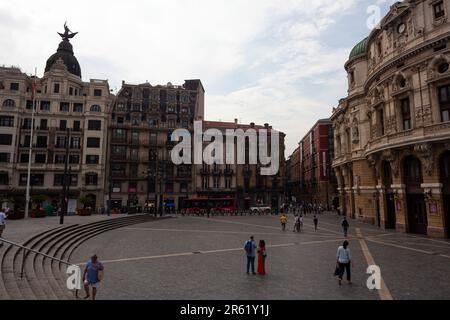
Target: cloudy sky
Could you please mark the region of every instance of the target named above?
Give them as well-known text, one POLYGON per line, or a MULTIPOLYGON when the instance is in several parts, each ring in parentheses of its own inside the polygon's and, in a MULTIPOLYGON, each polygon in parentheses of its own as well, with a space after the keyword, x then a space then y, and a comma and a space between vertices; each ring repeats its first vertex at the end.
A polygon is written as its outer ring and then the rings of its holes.
POLYGON ((131 83, 165 84, 169 82, 181 85, 185 79, 200 78, 206 90, 206 120, 233 121, 236 117, 242 122, 269 123, 286 134, 287 157, 296 147, 298 142, 318 119, 328 117, 339 98, 346 96, 346 76, 343 66, 352 47, 370 32, 367 26, 368 6, 378 5, 384 15, 394 1, 386 0, 146 0, 120 1, 102 0, 56 1, 0 0, 0 64, 20 66, 25 73, 32 73, 37 66, 39 75, 43 74, 46 60, 56 49, 60 39, 56 32, 63 32, 63 25, 66 19, 71 30, 80 32, 72 41, 75 53, 80 63, 84 81, 92 78, 109 79, 112 89, 119 90, 122 80, 131 83))

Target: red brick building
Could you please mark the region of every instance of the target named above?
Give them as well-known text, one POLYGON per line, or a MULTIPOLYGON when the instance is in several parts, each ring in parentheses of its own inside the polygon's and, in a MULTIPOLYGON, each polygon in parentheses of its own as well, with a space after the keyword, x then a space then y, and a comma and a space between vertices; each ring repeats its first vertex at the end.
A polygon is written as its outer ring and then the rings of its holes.
MULTIPOLYGON (((332 207, 333 200, 336 195, 336 182, 333 170, 331 169, 331 165, 334 154, 334 148, 332 126, 332 122, 328 119, 321 119, 310 130, 299 143, 299 147, 297 150, 299 157, 292 157, 291 159, 300 163, 291 163, 292 169, 300 170, 298 182, 300 184, 299 188, 295 188, 297 194, 293 194, 298 202, 320 203, 327 207, 332 207)), ((291 174, 296 175, 294 174, 291 169, 291 174)))

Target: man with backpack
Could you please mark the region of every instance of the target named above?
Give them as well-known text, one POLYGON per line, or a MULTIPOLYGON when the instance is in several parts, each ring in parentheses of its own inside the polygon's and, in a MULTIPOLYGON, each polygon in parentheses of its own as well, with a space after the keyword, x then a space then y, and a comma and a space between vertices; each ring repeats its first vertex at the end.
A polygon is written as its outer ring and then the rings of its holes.
POLYGON ((257 274, 255 272, 255 264, 256 248, 257 248, 256 244, 254 240, 254 236, 250 236, 250 239, 245 242, 244 247, 247 259, 247 274, 249 274, 250 268, 251 266, 252 273, 253 275, 257 274))

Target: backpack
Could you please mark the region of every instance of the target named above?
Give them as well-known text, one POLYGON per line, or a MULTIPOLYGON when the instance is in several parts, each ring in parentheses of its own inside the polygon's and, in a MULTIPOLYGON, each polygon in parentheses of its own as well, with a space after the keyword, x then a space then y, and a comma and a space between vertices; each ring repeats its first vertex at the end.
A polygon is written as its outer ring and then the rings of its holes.
POLYGON ((247 254, 251 254, 253 247, 252 242, 248 240, 246 243, 244 248, 247 253, 247 254))

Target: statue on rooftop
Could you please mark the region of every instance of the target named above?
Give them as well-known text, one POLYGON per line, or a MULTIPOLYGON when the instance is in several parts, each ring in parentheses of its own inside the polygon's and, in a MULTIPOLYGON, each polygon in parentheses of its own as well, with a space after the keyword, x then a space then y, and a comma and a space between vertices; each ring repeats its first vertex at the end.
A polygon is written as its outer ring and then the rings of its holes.
POLYGON ((67 41, 75 36, 78 32, 72 33, 74 32, 71 32, 67 25, 66 21, 64 25, 65 32, 63 33, 58 33, 62 38, 62 39, 67 41))

